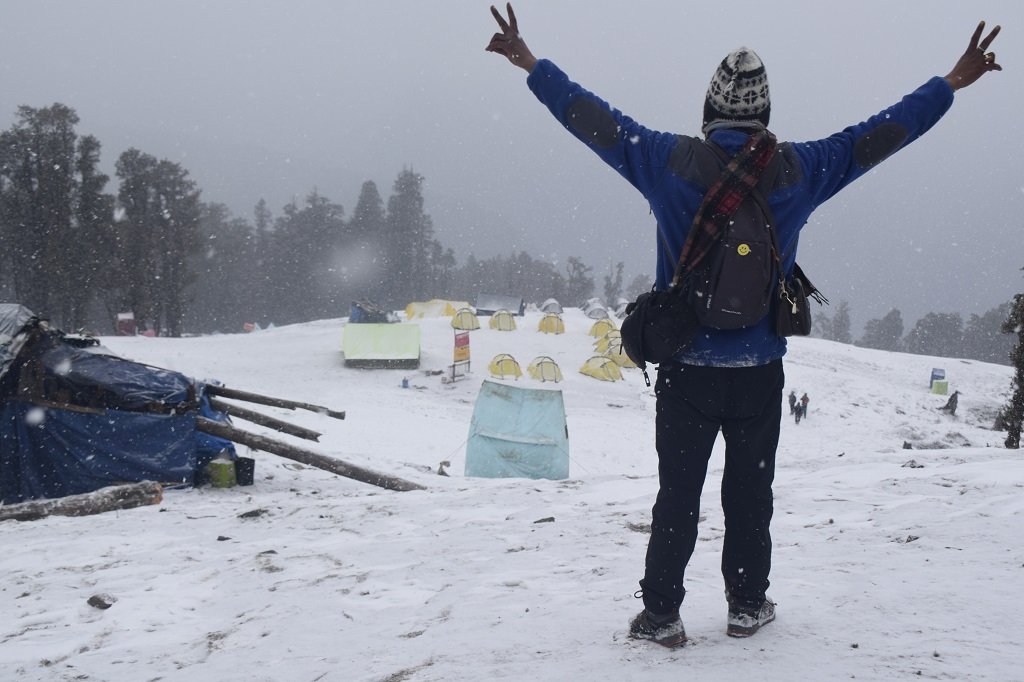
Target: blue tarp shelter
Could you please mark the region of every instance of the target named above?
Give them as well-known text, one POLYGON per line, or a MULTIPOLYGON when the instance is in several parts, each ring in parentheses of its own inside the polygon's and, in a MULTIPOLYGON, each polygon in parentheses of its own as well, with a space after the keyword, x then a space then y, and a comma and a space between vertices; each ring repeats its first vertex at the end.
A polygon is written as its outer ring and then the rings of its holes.
POLYGON ((371 301, 365 299, 352 302, 350 310, 349 323, 389 323, 398 322, 397 316, 371 301))
POLYGON ((63 334, 19 304, 0 304, 0 501, 4 504, 83 493, 119 483, 151 480, 167 484, 196 484, 197 474, 208 461, 226 449, 233 457, 235 448, 231 442, 195 430, 197 415, 220 420, 227 418, 210 407, 203 386, 176 372, 124 360, 101 346, 96 339, 63 334))
POLYGON ((523 388, 486 380, 482 384, 475 404, 467 445, 465 475, 469 477, 514 477, 561 480, 569 477, 569 444, 562 392, 557 390, 523 388))

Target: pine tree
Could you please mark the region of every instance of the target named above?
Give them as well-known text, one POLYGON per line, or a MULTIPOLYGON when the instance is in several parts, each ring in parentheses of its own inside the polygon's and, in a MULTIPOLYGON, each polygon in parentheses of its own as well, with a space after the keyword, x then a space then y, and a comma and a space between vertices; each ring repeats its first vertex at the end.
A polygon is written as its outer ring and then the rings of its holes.
POLYGON ((1003 364, 1009 364, 1013 343, 1012 337, 1002 331, 1002 324, 1009 317, 1011 302, 1006 302, 987 311, 981 315, 971 314, 963 332, 963 356, 982 361, 1003 364))
POLYGON ((387 256, 385 245, 386 238, 387 220, 383 200, 374 181, 365 181, 362 186, 352 217, 347 227, 347 244, 348 260, 359 264, 358 271, 353 274, 349 285, 354 298, 368 298, 376 302, 387 287, 388 273, 386 266, 387 256))
POLYGON ((76 234, 77 254, 69 263, 69 288, 63 294, 67 302, 67 316, 64 323, 71 329, 78 329, 86 323, 89 305, 94 297, 100 297, 112 287, 111 264, 115 255, 116 244, 113 225, 114 197, 103 192, 110 177, 98 171, 101 144, 95 137, 87 135, 79 139, 76 167, 78 182, 78 191, 73 210, 73 229, 76 234))
POLYGON ((963 327, 962 319, 959 313, 929 313, 917 321, 904 340, 903 346, 907 352, 918 354, 951 357, 960 357, 962 353, 963 327))
POLYGON ((187 304, 184 291, 194 279, 194 274, 187 265, 189 257, 199 249, 198 231, 200 216, 200 192, 187 171, 177 164, 166 160, 160 160, 157 169, 160 210, 158 214, 159 238, 159 252, 157 258, 161 280, 157 289, 162 329, 172 337, 180 337, 187 304))
POLYGON ((882 318, 869 320, 865 325, 865 332, 857 344, 859 346, 888 351, 898 351, 904 331, 902 316, 898 309, 893 309, 882 318))
POLYGON ((251 295, 251 321, 265 326, 270 322, 269 315, 271 307, 271 288, 272 284, 271 261, 271 233, 273 222, 273 216, 266 203, 265 199, 261 197, 255 206, 253 211, 254 223, 254 240, 251 267, 252 271, 250 280, 252 288, 251 295))
POLYGON ((243 323, 255 320, 257 314, 251 293, 259 273, 252 266, 256 251, 256 235, 247 221, 232 217, 227 207, 221 204, 201 204, 199 235, 200 249, 190 260, 190 270, 195 273, 195 279, 187 292, 191 301, 187 316, 189 328, 205 332, 239 332, 243 327, 243 323))
POLYGON ((840 300, 832 319, 831 330, 831 339, 840 343, 848 344, 852 343, 850 312, 848 302, 844 300, 840 300))
POLYGON ((375 183, 371 181, 365 181, 362 186, 348 229, 351 236, 357 241, 367 239, 379 239, 386 225, 386 216, 383 201, 375 183))
POLYGON ((344 236, 344 212, 342 206, 334 203, 314 189, 307 197, 301 208, 294 200, 284 207, 283 215, 277 219, 271 242, 270 274, 271 280, 271 310, 275 320, 292 323, 343 315, 344 305, 338 271, 334 262, 344 236))
POLYGON ((1016 449, 1020 447, 1021 432, 1024 421, 1024 294, 1017 294, 1012 301, 1008 315, 1002 326, 1002 333, 1017 335, 1017 342, 1011 353, 1011 363, 1015 371, 1012 383, 1013 392, 1009 402, 1001 414, 1003 424, 1008 433, 1004 443, 1007 448, 1016 449))
POLYGON ((568 306, 580 306, 593 295, 594 288, 594 280, 589 274, 593 269, 589 266, 585 265, 579 257, 569 257, 567 265, 568 278, 566 296, 568 306))
POLYGON ((641 294, 651 291, 653 280, 648 274, 641 274, 634 277, 630 282, 625 291, 625 297, 630 300, 634 300, 641 294))
POLYGON ((393 194, 388 200, 386 240, 387 268, 386 293, 389 304, 393 307, 403 306, 410 301, 426 293, 429 268, 429 259, 433 238, 433 225, 430 216, 425 213, 422 189, 424 178, 410 169, 403 169, 395 180, 393 194))
POLYGON ((38 313, 48 316, 58 325, 78 326, 82 321, 85 307, 94 292, 88 275, 91 266, 83 256, 83 246, 96 247, 87 231, 108 219, 96 213, 104 202, 99 198, 106 178, 96 172, 99 145, 95 138, 84 139, 80 144, 75 128, 79 120, 75 110, 57 103, 45 108, 18 107, 16 124, 0 135, 0 235, 3 239, 2 263, 19 301, 38 313), (89 205, 84 215, 75 209, 83 202, 81 173, 85 173, 90 197, 83 201, 89 205), (84 227, 80 221, 83 216, 90 222, 84 227))
POLYGON ((157 279, 155 214, 157 210, 155 202, 154 178, 157 161, 155 157, 132 148, 121 154, 116 164, 116 174, 121 181, 118 193, 118 201, 123 217, 117 228, 119 262, 118 283, 121 294, 119 312, 132 312, 141 331, 147 326, 156 323, 157 307, 155 286, 157 279))
POLYGON ((126 217, 119 230, 123 300, 123 309, 132 311, 136 319, 156 331, 180 337, 186 307, 185 292, 193 277, 188 265, 189 256, 199 250, 198 229, 200 217, 199 190, 181 165, 160 159, 130 148, 119 157, 116 168, 121 182, 118 198, 126 217))
POLYGON ((609 272, 604 278, 604 284, 603 291, 605 304, 610 307, 615 307, 622 295, 624 264, 622 261, 615 264, 614 269, 609 263, 609 272))
POLYGON ((833 339, 833 322, 832 318, 822 312, 815 311, 812 320, 811 337, 829 340, 833 339))

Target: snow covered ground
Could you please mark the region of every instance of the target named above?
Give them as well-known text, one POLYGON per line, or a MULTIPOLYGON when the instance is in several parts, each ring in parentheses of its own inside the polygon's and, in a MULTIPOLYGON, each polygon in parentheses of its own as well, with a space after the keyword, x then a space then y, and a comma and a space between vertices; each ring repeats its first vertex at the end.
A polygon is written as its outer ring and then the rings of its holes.
POLYGON ((1010 387, 1010 368, 969 361, 887 353, 811 339, 793 339, 786 362, 787 388, 810 394, 809 416, 801 424, 785 419, 778 459, 772 588, 779 619, 749 640, 727 639, 719 555, 723 524, 717 495, 722 459, 719 441, 707 481, 701 539, 688 572, 688 595, 682 613, 691 644, 675 651, 625 638, 626 623, 642 606, 632 595, 642 574, 649 511, 657 489, 653 434, 654 396, 636 369, 618 383, 599 382, 576 371, 592 353, 591 322, 578 310, 567 310, 564 336, 537 333, 538 313, 528 313, 516 331, 472 331, 473 372, 452 385, 426 373, 450 363, 453 337, 447 318, 422 320, 423 362, 419 371, 345 369, 340 352, 344 320, 328 320, 252 333, 182 339, 109 337, 103 343, 127 357, 240 389, 346 409, 347 420, 273 408, 257 409, 325 433, 319 443, 288 442, 425 485, 426 491, 390 492, 259 452, 253 487, 167 490, 161 505, 94 516, 0 523, 0 680, 334 681, 565 680, 1024 680, 1024 543, 1024 459, 989 428, 1010 387), (509 352, 525 367, 537 355, 553 356, 566 376, 557 387, 520 377, 519 385, 563 390, 570 436, 570 480, 472 479, 462 476, 470 417, 490 357, 509 352), (942 367, 961 396, 955 417, 936 410, 947 400, 928 391, 931 368, 942 367), (85 603, 98 593, 117 600, 105 611, 85 603), (435 475, 441 460, 450 460, 450 478, 435 475))

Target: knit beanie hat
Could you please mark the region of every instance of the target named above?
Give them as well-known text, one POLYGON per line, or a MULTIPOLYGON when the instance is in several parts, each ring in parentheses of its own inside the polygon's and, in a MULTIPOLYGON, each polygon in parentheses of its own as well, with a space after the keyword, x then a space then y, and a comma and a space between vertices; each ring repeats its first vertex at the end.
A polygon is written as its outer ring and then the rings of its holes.
POLYGON ((743 47, 728 54, 715 71, 706 95, 703 120, 703 130, 706 134, 710 128, 724 127, 745 121, 747 127, 767 127, 770 114, 770 101, 768 81, 763 63, 757 54, 748 48, 743 47))

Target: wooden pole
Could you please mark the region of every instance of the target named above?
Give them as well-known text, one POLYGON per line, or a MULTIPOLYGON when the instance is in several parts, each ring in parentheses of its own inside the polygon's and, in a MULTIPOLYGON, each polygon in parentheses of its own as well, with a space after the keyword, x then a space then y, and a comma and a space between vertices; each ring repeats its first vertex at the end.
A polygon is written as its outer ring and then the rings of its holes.
POLYGON ((215 384, 206 384, 205 389, 208 394, 260 404, 291 409, 299 408, 304 409, 339 419, 345 419, 345 412, 332 410, 323 406, 302 402, 294 401, 242 391, 215 384))
POLYGON ((349 478, 390 490, 400 491, 423 490, 424 487, 406 480, 381 473, 303 449, 269 438, 238 429, 231 425, 197 416, 197 430, 263 451, 268 452, 349 478))
POLYGON ((51 499, 37 500, 0 506, 0 521, 10 520, 29 521, 53 515, 66 516, 82 516, 161 503, 162 497, 162 484, 150 481, 144 481, 138 483, 106 487, 92 492, 51 499))
POLYGON ((220 412, 273 429, 277 431, 312 441, 318 442, 321 433, 254 411, 219 400, 212 397, 209 402, 211 407, 220 412))

